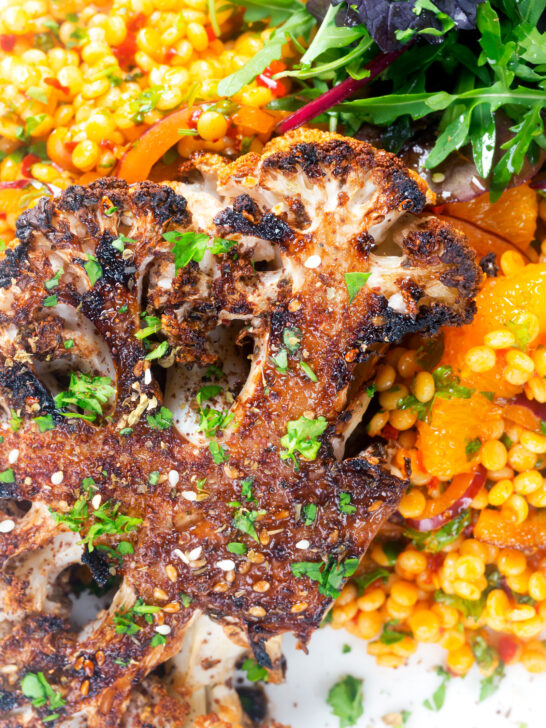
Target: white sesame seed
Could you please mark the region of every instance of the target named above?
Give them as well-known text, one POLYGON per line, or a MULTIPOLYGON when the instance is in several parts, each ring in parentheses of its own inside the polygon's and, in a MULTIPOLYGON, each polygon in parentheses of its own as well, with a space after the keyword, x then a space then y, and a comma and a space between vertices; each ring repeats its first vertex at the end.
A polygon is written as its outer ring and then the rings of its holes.
POLYGON ((235 562, 230 559, 224 559, 226 560, 221 560, 215 564, 220 569, 224 571, 231 571, 235 569, 235 562))
POLYGON ((147 386, 148 385, 151 383, 152 379, 151 371, 148 367, 148 369, 146 369, 144 376, 144 382, 147 386))
POLYGON ((190 561, 194 561, 198 559, 200 556, 202 552, 202 547, 200 546, 195 548, 188 553, 188 557, 190 561))
POLYGON ((313 269, 318 267, 321 263, 321 259, 320 256, 316 255, 312 255, 304 262, 304 266, 309 269, 313 269))
POLYGON ((189 564, 189 560, 187 556, 179 549, 177 548, 173 550, 173 555, 174 555, 181 559, 185 564, 189 564))
POLYGON ((0 533, 8 533, 12 531, 15 527, 15 523, 14 521, 10 519, 6 519, 6 520, 0 522, 0 533))
POLYGON ((309 548, 310 544, 308 540, 304 539, 296 543, 296 548, 303 550, 305 550, 309 548))
POLYGON ((168 478, 170 486, 175 486, 179 481, 180 476, 179 475, 178 471, 174 470, 170 470, 168 474, 168 478))
POLYGON ((58 471, 54 473, 53 473, 50 479, 51 479, 51 483, 54 485, 60 485, 62 482, 64 478, 64 474, 62 471, 58 471))
POLYGON ((10 464, 14 464, 17 460, 19 455, 19 450, 15 449, 12 449, 9 453, 8 457, 8 461, 10 464))
POLYGON ((183 491, 181 494, 182 498, 183 498, 189 501, 196 501, 197 497, 197 494, 193 491, 183 491))
POLYGON ((162 635, 166 635, 170 634, 171 630, 170 626, 166 624, 161 624, 163 625, 158 625, 155 627, 155 631, 160 634, 162 635))
POLYGON ((101 494, 96 494, 92 499, 91 504, 96 511, 99 507, 101 502, 101 494))

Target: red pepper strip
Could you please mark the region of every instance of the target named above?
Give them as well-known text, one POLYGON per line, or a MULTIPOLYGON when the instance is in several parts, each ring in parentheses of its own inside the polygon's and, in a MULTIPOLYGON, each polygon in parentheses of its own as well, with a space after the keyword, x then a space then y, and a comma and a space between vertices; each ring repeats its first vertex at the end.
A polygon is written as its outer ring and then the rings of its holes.
POLYGON ((347 98, 359 89, 363 87, 380 74, 400 56, 410 45, 406 45, 401 49, 388 53, 382 54, 364 66, 370 71, 370 75, 362 79, 349 78, 305 105, 281 121, 277 128, 279 133, 284 133, 305 124, 347 98))
POLYGON ((474 473, 455 476, 446 491, 438 498, 428 502, 422 517, 418 519, 405 519, 409 527, 423 532, 437 529, 457 516, 462 511, 468 507, 474 498, 484 485, 486 478, 486 470, 481 464, 474 473))
POLYGON ((28 178, 32 178, 31 169, 32 165, 41 161, 37 155, 31 154, 26 154, 22 161, 21 169, 21 173, 24 177, 28 178))
POLYGON ((15 44, 17 40, 17 36, 12 34, 6 35, 2 34, 4 35, 0 35, 0 46, 3 51, 8 53, 13 51, 15 44))

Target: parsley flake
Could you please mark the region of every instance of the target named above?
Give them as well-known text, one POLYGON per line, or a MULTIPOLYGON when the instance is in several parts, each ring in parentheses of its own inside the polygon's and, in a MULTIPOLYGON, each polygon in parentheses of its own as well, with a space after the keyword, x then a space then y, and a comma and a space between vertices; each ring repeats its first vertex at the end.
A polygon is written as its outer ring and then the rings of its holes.
POLYGON ((363 705, 363 680, 348 675, 337 682, 329 691, 326 702, 331 706, 333 714, 339 718, 339 722, 340 728, 346 728, 355 725, 364 712, 363 705))
POLYGON ((363 287, 371 276, 371 272, 352 272, 350 273, 346 273, 344 277, 349 297, 349 304, 350 306, 358 293, 363 287))
POLYGON ((297 452, 306 459, 311 460, 315 459, 321 446, 321 441, 317 439, 324 433, 328 426, 328 422, 322 415, 315 419, 309 419, 303 415, 296 420, 289 421, 287 427, 287 432, 281 439, 281 444, 285 449, 280 452, 280 458, 284 460, 292 459, 297 471, 299 468, 297 452))

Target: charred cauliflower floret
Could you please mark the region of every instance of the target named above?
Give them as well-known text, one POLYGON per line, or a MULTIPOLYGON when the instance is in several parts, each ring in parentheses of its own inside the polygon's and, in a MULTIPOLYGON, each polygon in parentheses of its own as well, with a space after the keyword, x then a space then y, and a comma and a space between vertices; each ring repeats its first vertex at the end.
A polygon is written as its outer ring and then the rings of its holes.
POLYGON ((246 722, 228 677, 236 663, 249 654, 278 681, 284 672, 279 636, 290 631, 305 643, 358 563, 375 532, 396 507, 406 484, 382 468, 380 453, 370 449, 345 460, 344 441, 369 402, 362 385, 387 344, 410 332, 434 332, 442 325, 469 322, 480 273, 460 233, 422 211, 431 198, 425 184, 390 154, 336 135, 301 130, 267 145, 261 158, 251 154, 230 165, 214 155, 200 158, 179 183, 129 185, 112 179, 70 189, 22 214, 17 225, 18 242, 0 262, 0 391, 3 407, 0 459, 0 664, 0 726, 36 726, 56 715, 56 725, 101 728, 117 726, 236 726, 246 722), (69 624, 68 566, 86 564, 100 586, 119 580, 111 605, 78 631, 69 624), (160 677, 151 673, 164 662, 160 677))

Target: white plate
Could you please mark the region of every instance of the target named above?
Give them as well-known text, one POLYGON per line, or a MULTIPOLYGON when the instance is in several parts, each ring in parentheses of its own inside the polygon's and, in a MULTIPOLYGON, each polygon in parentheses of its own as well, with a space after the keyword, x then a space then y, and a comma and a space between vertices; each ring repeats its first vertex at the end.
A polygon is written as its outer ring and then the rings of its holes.
POLYGON ((331 710, 326 701, 329 688, 347 673, 364 680, 364 713, 355 728, 387 728, 382 718, 385 714, 407 710, 412 712, 406 728, 546 728, 546 675, 532 675, 519 665, 506 667, 506 675, 497 692, 481 703, 478 702, 481 676, 475 666, 464 679, 454 678, 449 681, 444 707, 438 712, 432 712, 423 707, 423 701, 430 697, 441 681, 433 668, 445 662, 445 650, 435 645, 421 645, 406 667, 395 669, 377 667, 374 658, 366 653, 366 643, 342 630, 334 630, 327 627, 316 632, 310 642, 308 656, 296 649, 294 640, 285 639, 283 643, 288 665, 285 684, 267 687, 272 718, 293 728, 339 728, 339 719, 331 714, 331 710), (343 644, 351 645, 351 652, 342 654, 343 644))

